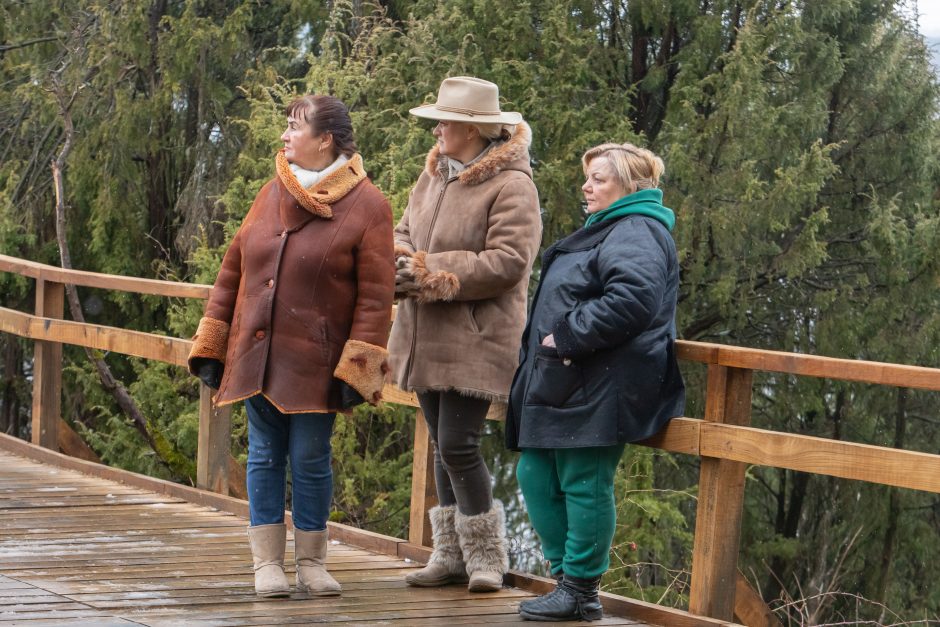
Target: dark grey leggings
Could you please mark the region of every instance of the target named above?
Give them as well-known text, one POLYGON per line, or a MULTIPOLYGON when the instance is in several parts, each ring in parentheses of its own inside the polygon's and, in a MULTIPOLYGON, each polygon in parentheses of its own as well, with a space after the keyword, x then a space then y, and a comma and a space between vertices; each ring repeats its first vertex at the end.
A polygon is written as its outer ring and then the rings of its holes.
POLYGON ((464 396, 456 392, 425 392, 417 394, 420 405, 424 413, 434 445, 435 479, 438 498, 441 505, 456 505, 463 515, 474 515, 489 511, 492 505, 492 491, 490 474, 480 452, 480 435, 491 401, 464 396))

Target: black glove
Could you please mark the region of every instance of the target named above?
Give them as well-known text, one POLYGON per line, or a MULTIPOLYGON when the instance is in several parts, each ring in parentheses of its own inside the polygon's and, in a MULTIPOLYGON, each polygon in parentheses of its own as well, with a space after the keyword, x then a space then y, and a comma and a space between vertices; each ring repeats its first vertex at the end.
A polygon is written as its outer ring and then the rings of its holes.
POLYGON ((349 409, 365 402, 366 402, 360 393, 344 381, 339 380, 340 393, 341 397, 340 409, 349 409))
POLYGON ((196 374, 206 386, 214 390, 218 390, 224 373, 224 364, 214 359, 202 358, 196 367, 196 374))

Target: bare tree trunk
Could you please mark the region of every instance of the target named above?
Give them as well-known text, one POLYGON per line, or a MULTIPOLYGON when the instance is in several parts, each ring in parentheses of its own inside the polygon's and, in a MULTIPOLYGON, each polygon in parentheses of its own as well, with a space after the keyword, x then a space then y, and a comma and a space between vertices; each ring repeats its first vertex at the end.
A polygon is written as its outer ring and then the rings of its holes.
MULTIPOLYGON (((187 464, 187 460, 176 452, 173 446, 158 432, 151 431, 148 422, 123 384, 115 378, 106 362, 90 348, 86 348, 85 353, 94 365, 101 383, 118 405, 163 464, 178 476, 192 480, 193 473, 187 464)), ((75 137, 75 129, 72 119, 71 109, 78 92, 66 95, 66 90, 60 82, 61 70, 52 75, 53 90, 58 104, 64 132, 64 141, 52 165, 52 178, 55 186, 56 238, 63 268, 72 269, 72 257, 68 247, 64 171, 75 137)), ((66 284, 65 291, 72 319, 78 322, 86 322, 75 286, 66 284)))
MULTIPOLYGON (((72 148, 74 139, 74 127, 70 109, 77 94, 76 92, 67 97, 57 75, 53 75, 53 90, 58 103, 64 130, 64 142, 55 159, 51 165, 55 191, 56 233, 62 268, 73 269, 67 238, 66 206, 63 174, 67 158, 72 148)), ((144 417, 122 383, 115 378, 106 362, 90 348, 85 348, 86 355, 95 366, 102 385, 112 396, 121 409, 132 421, 137 430, 162 460, 160 453, 144 417)), ((66 284, 65 289, 70 312, 73 320, 84 323, 85 321, 75 285, 66 284)))

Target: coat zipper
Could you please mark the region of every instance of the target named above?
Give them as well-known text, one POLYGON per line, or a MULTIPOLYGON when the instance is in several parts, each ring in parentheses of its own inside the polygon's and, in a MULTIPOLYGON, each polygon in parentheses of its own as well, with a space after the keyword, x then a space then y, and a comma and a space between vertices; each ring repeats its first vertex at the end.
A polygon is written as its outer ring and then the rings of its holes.
MULTIPOLYGON (((445 179, 438 197, 430 225, 425 243, 424 250, 428 252, 433 230, 447 187, 456 177, 445 179)), ((418 321, 418 309, 417 302, 413 302, 414 312, 413 334, 405 382, 407 386, 412 373, 416 349, 418 321)))

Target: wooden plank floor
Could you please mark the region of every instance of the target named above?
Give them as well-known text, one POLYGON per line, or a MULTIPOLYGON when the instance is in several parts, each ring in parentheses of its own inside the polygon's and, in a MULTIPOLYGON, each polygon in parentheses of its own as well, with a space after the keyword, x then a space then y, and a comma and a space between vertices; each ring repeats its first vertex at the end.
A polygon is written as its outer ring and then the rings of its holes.
MULTIPOLYGON (((416 564, 334 541, 329 548, 328 568, 344 588, 341 598, 319 599, 295 592, 289 599, 260 600, 254 595, 245 519, 207 507, 41 463, 0 451, 0 625, 93 625, 97 626, 258 625, 320 623, 414 626, 447 625, 534 624, 518 620, 517 605, 532 594, 507 587, 495 594, 470 595, 462 585, 431 589, 408 588, 402 578, 416 564)), ((608 617, 591 625, 642 625, 627 618, 608 617)), ((293 543, 289 540, 287 554, 288 571, 293 581, 293 543)))

